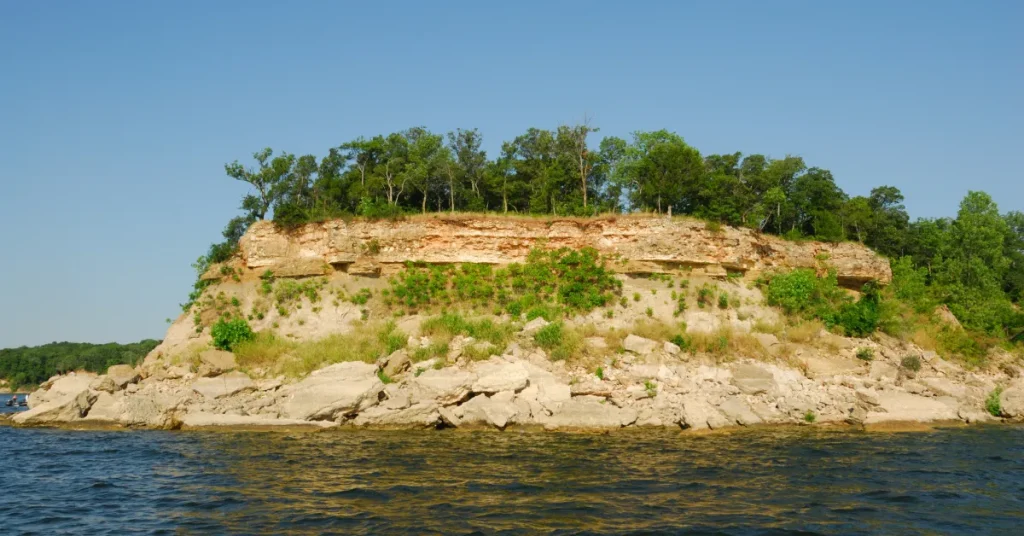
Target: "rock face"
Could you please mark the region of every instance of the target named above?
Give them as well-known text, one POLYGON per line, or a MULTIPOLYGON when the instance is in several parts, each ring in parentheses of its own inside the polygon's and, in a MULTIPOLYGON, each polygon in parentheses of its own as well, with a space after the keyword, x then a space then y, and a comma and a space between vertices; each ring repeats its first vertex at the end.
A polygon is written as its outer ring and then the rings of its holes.
POLYGON ((326 265, 345 268, 351 273, 363 271, 368 265, 385 272, 398 269, 409 259, 432 263, 471 263, 504 264, 524 261, 531 248, 541 245, 552 248, 567 247, 573 249, 592 247, 605 254, 616 254, 629 262, 612 264, 611 268, 626 272, 659 272, 678 266, 696 267, 710 274, 725 274, 725 270, 758 272, 781 267, 817 267, 816 256, 827 253, 841 283, 855 285, 875 279, 886 283, 892 279, 888 261, 861 245, 850 242, 835 244, 812 242, 797 243, 743 229, 725 228, 720 232, 708 231, 704 222, 689 219, 636 216, 621 216, 580 220, 440 215, 385 222, 336 220, 306 225, 291 233, 279 232, 270 221, 254 223, 239 243, 245 266, 251 269, 272 269, 275 273, 302 276, 322 275, 326 265))
POLYGON ((1002 413, 1007 417, 1016 418, 1024 418, 1024 382, 1017 382, 1017 383, 1003 390, 1000 394, 1000 405, 1002 413))
POLYGON ((218 374, 232 370, 238 366, 233 353, 219 350, 208 350, 200 353, 200 359, 203 365, 209 369, 210 373, 214 374, 218 374))

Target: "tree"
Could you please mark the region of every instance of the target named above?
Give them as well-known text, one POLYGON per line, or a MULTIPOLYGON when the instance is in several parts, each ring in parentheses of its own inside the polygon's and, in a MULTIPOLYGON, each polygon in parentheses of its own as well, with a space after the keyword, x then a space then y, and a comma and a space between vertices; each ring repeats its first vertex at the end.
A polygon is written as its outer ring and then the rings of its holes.
POLYGON ((430 192, 439 187, 445 166, 444 158, 446 152, 444 146, 443 136, 431 133, 421 126, 407 130, 404 134, 407 147, 407 161, 405 167, 405 173, 408 183, 421 194, 421 209, 424 214, 427 210, 427 202, 430 192))
POLYGON ((690 213, 692 208, 691 202, 695 197, 704 168, 704 163, 698 151, 690 146, 677 134, 663 130, 652 132, 636 132, 627 154, 626 177, 631 188, 630 197, 635 207, 654 207, 658 213, 671 207, 678 213, 690 213))
POLYGON ((256 219, 263 220, 273 204, 277 202, 285 192, 287 188, 295 159, 293 155, 285 153, 271 159, 273 152, 269 147, 252 154, 258 165, 258 169, 244 168, 237 160, 230 164, 225 164, 225 171, 229 177, 248 183, 256 190, 256 195, 249 194, 243 200, 243 208, 250 212, 256 219))
POLYGON ((380 172, 379 178, 383 185, 388 205, 396 209, 401 196, 408 182, 410 176, 406 168, 409 161, 409 138, 401 133, 392 133, 386 139, 378 140, 379 136, 374 141, 381 149, 381 164, 378 168, 380 172))
POLYGON ((580 189, 582 196, 582 207, 586 213, 588 206, 588 181, 594 166, 597 161, 597 156, 588 151, 587 138, 590 133, 599 131, 599 129, 590 126, 588 118, 584 118, 583 123, 575 126, 559 126, 557 133, 557 147, 562 156, 568 157, 575 172, 580 182, 580 189))
POLYGON ((453 189, 451 203, 454 211, 455 185, 464 185, 468 183, 471 195, 468 203, 471 208, 479 210, 483 208, 484 193, 481 189, 488 163, 486 153, 481 149, 482 137, 477 129, 468 130, 459 129, 448 133, 448 146, 454 157, 455 166, 452 166, 449 179, 453 189))
POLYGON ((872 213, 871 220, 866 238, 863 242, 882 253, 894 257, 903 254, 905 241, 909 225, 909 217, 903 204, 904 197, 900 190, 891 186, 882 186, 873 189, 868 200, 868 205, 872 213))

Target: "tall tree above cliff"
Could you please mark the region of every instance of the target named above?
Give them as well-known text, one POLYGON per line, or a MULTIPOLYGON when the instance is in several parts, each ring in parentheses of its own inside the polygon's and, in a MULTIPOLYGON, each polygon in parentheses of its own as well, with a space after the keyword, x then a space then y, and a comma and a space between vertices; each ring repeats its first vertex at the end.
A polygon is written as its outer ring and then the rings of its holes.
POLYGON ((253 154, 254 159, 259 163, 257 168, 246 168, 237 161, 225 165, 225 172, 230 177, 248 183, 256 190, 255 194, 247 194, 243 199, 242 208, 251 214, 257 219, 264 220, 271 207, 286 193, 295 160, 294 155, 284 153, 271 159, 274 150, 266 148, 253 154))
POLYGON ((627 163, 624 171, 625 181, 629 188, 629 196, 634 209, 652 209, 660 213, 672 208, 676 213, 692 213, 694 200, 704 173, 704 163, 698 151, 689 145, 677 134, 664 130, 650 132, 636 132, 627 153, 627 163))
POLYGON ((465 206, 471 210, 483 210, 485 206, 485 194, 482 190, 484 184, 485 172, 488 164, 486 152, 481 149, 482 137, 477 129, 458 129, 454 132, 449 132, 447 136, 449 149, 454 159, 455 166, 449 169, 452 192, 451 209, 455 210, 455 197, 462 195, 466 198, 465 206), (463 194, 467 186, 469 191, 463 194))

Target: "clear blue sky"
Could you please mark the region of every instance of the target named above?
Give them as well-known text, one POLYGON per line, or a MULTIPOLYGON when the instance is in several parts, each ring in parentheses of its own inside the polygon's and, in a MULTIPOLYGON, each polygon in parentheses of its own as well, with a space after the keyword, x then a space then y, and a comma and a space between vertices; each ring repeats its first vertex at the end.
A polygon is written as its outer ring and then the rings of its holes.
POLYGON ((500 2, 7 2, 0 9, 0 348, 58 340, 123 342, 164 335, 164 318, 176 316, 194 277, 189 264, 216 240, 245 189, 223 175, 223 164, 265 147, 318 155, 348 139, 422 125, 441 132, 463 126, 482 129, 488 150, 533 126, 550 128, 590 115, 604 136, 661 128, 675 130, 704 153, 741 151, 772 156, 801 155, 811 165, 830 168, 848 194, 865 194, 875 185, 892 184, 904 191, 912 217, 951 216, 968 188, 987 190, 1005 210, 1024 210, 1024 178, 1016 161, 1024 146, 1024 2, 500 2))

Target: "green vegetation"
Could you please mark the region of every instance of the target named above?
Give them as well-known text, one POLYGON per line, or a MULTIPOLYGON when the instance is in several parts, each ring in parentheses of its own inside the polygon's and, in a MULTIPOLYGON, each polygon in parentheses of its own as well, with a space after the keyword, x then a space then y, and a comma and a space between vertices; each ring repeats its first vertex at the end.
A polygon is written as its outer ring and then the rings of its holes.
POLYGON ((649 380, 645 380, 644 387, 647 395, 652 398, 657 396, 657 385, 649 380))
POLYGON ((907 356, 901 359, 901 367, 904 369, 915 373, 921 371, 921 359, 917 356, 907 356))
POLYGON ((605 379, 604 375, 604 371, 603 367, 598 366, 596 370, 595 374, 598 379, 602 381, 605 379))
POLYGON ((230 351, 237 345, 242 342, 252 340, 255 336, 247 321, 243 318, 238 318, 227 320, 221 318, 211 327, 211 334, 214 346, 219 349, 230 351))
POLYGON ((1002 386, 998 386, 987 396, 985 403, 985 407, 989 414, 996 417, 1000 417, 1002 415, 1002 411, 1000 399, 1000 396, 1003 390, 1002 386))
POLYGON ((825 276, 819 277, 811 269, 798 269, 787 272, 774 274, 768 278, 766 296, 768 304, 780 307, 788 314, 821 320, 828 328, 841 328, 846 335, 863 338, 877 330, 880 318, 880 292, 877 285, 869 282, 862 287, 860 299, 855 300, 838 285, 835 271, 831 270, 825 276))
POLYGON ((120 364, 136 365, 161 342, 147 339, 136 343, 124 344, 113 343, 101 344, 58 342, 32 347, 23 346, 18 348, 0 349, 0 377, 8 381, 12 388, 37 385, 55 375, 77 370, 104 373, 109 366, 120 364))
POLYGON ((558 321, 549 324, 538 330, 534 337, 535 344, 548 351, 552 360, 566 360, 575 357, 582 348, 582 338, 578 332, 567 328, 562 322, 558 321))
POLYGON ((857 358, 864 361, 873 361, 873 349, 866 347, 862 347, 857 350, 856 355, 857 358))
POLYGON ((809 423, 810 424, 814 423, 816 420, 816 414, 811 410, 807 410, 803 417, 805 422, 809 423))
POLYGON ((490 265, 468 264, 457 267, 408 263, 405 269, 390 280, 389 298, 401 305, 413 310, 435 306, 447 306, 457 303, 483 307, 489 310, 495 305, 516 317, 526 312, 528 319, 542 317, 550 321, 560 316, 561 309, 585 311, 612 303, 613 297, 621 290, 621 283, 605 265, 595 249, 587 248, 577 251, 565 248, 556 250, 533 249, 524 264, 517 263, 495 270, 490 265))
POLYGON ((378 370, 377 375, 381 382, 386 385, 393 383, 393 379, 389 376, 382 370, 378 370))

